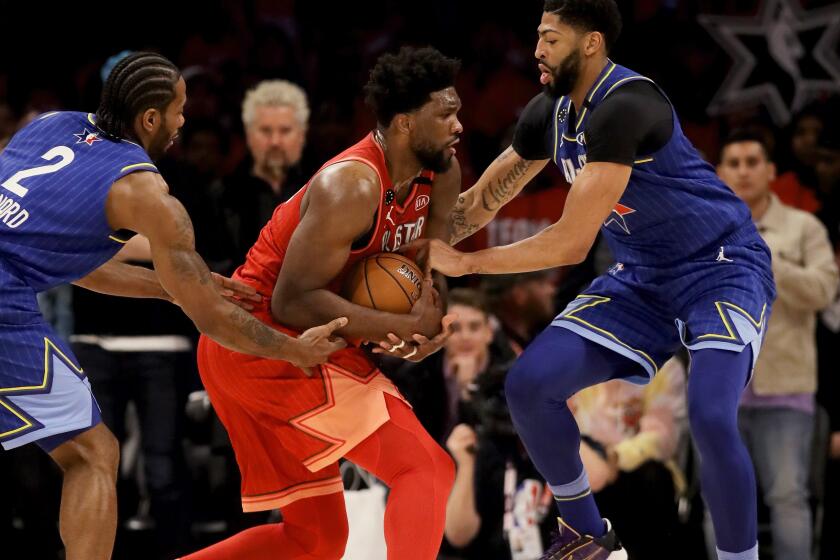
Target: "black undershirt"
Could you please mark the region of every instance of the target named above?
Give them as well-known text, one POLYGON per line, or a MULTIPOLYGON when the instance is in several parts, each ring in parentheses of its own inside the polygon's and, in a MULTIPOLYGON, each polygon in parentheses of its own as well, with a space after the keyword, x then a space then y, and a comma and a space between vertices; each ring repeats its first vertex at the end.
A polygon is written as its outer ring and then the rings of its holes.
MULTIPOLYGON (((588 162, 609 162, 630 165, 641 156, 650 155, 662 148, 670 140, 673 128, 673 116, 670 104, 655 85, 645 80, 636 80, 621 86, 604 99, 592 112, 586 124, 586 153, 588 162)), ((514 133, 513 148, 524 160, 540 160, 551 159, 554 146, 553 122, 556 99, 542 92, 533 98, 522 112, 514 133)), ((566 117, 567 135, 574 137, 578 133, 574 129, 575 117, 574 112, 566 117)))

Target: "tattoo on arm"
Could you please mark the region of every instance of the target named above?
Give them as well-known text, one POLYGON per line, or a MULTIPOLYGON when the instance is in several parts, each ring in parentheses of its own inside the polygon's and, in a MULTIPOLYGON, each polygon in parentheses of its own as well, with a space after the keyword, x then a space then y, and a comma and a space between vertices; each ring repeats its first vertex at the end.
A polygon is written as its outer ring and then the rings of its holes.
POLYGON ((254 317, 249 313, 237 307, 233 307, 230 314, 231 322, 236 326, 236 330, 259 346, 265 348, 271 348, 278 351, 288 338, 281 333, 265 325, 254 317))
POLYGON ((485 210, 489 212, 495 212, 510 200, 514 195, 517 182, 523 177, 533 164, 533 161, 527 160, 520 160, 500 179, 495 182, 491 181, 488 188, 482 192, 482 204, 485 210))
POLYGON ((466 211, 468 206, 465 195, 461 195, 451 212, 449 218, 450 245, 454 245, 463 239, 470 236, 479 229, 480 225, 476 223, 469 223, 466 216, 466 211))
POLYGON ((194 232, 191 220, 186 212, 182 211, 176 222, 176 233, 170 249, 170 257, 173 268, 180 278, 187 281, 196 280, 199 284, 204 285, 212 281, 210 272, 203 260, 194 250, 194 232))

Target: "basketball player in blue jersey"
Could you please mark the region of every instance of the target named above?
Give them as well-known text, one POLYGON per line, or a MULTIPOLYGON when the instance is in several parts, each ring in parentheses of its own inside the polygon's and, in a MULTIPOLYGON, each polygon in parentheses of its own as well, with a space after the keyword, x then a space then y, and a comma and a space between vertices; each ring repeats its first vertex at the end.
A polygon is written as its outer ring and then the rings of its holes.
POLYGON ((154 53, 136 53, 119 62, 106 80, 98 113, 53 112, 40 116, 13 137, 0 158, 0 443, 8 450, 34 441, 54 459, 64 474, 59 526, 68 560, 103 560, 111 557, 117 521, 115 484, 119 443, 102 423, 89 383, 68 344, 56 336, 39 313, 36 293, 69 282, 110 295, 167 299, 179 305, 202 333, 237 351, 312 366, 324 361, 344 344, 329 334, 347 323, 343 318, 293 338, 271 329, 224 296, 259 297, 236 283, 212 274, 195 250, 192 224, 182 205, 168 194, 168 188, 152 161, 163 154, 172 143, 184 121, 185 83, 174 64, 154 53), (156 271, 124 264, 112 259, 134 231, 148 237, 156 271))
MULTIPOLYGON (((601 230, 617 262, 575 299, 525 351, 507 377, 506 392, 514 422, 533 460, 552 488, 561 514, 561 535, 544 557, 554 560, 627 558, 609 524, 601 520, 579 457, 579 432, 565 400, 582 388, 614 378, 646 384, 682 343, 690 350, 689 420, 702 460, 701 474, 705 498, 713 518, 720 560, 752 560, 757 558, 756 501, 753 468, 738 431, 736 409, 758 354, 775 291, 768 250, 753 225, 749 210, 716 176, 684 136, 673 107, 656 83, 608 59, 608 52, 620 33, 621 18, 614 0, 546 0, 535 54, 546 90, 531 101, 519 119, 512 146, 500 155, 471 189, 463 193, 451 216, 452 244, 481 228, 552 159, 572 185, 561 220, 532 237, 511 245, 463 255, 441 242, 430 241, 430 266, 448 275, 514 273, 580 263, 601 230)), ((615 460, 615 451, 605 450, 606 459, 615 460)))

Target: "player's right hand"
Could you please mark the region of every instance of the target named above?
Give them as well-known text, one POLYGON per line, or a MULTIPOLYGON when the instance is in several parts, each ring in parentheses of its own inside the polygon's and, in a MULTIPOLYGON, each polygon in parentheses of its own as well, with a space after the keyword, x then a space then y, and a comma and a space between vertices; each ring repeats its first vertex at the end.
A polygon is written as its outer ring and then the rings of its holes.
POLYGON ((284 359, 307 372, 310 376, 314 373, 309 368, 326 362, 331 354, 346 347, 346 342, 341 338, 333 336, 333 332, 347 325, 348 321, 347 317, 340 317, 326 324, 310 328, 295 339, 291 339, 288 344, 289 352, 284 359))
POLYGON ((441 321, 444 314, 441 299, 433 285, 431 278, 427 278, 423 283, 420 297, 413 306, 410 313, 414 319, 414 328, 411 334, 415 333, 431 339, 440 333, 442 328, 441 321))

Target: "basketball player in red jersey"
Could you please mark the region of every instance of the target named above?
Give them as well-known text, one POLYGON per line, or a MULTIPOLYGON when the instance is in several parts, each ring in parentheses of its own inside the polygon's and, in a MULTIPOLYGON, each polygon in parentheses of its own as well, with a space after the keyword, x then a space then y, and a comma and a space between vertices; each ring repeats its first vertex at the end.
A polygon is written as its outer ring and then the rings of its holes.
MULTIPOLYGON (((350 347, 333 355, 328 363, 309 373, 288 363, 233 352, 205 337, 199 344, 199 370, 211 400, 230 435, 242 475, 242 501, 245 512, 281 508, 284 522, 255 527, 187 557, 191 560, 247 559, 251 560, 340 559, 349 533, 337 460, 343 456, 374 474, 391 488, 384 519, 388 559, 434 560, 443 534, 446 501, 455 475, 452 460, 426 433, 399 392, 358 347, 350 347)), ((445 337, 439 298, 428 281, 410 314, 397 315, 357 306, 337 295, 345 275, 355 262, 374 253, 393 251, 422 235, 448 239, 448 216, 460 191, 461 176, 454 147, 463 128, 457 118, 460 100, 453 86, 459 63, 430 48, 404 48, 397 54, 380 57, 366 86, 367 100, 377 116, 377 128, 355 145, 326 163, 294 197, 278 207, 234 277, 268 296, 252 313, 271 326, 293 334, 336 316, 348 316, 349 324, 336 332, 350 340, 386 341, 389 332, 408 342, 396 345, 395 354, 415 361, 438 349, 445 337)))

